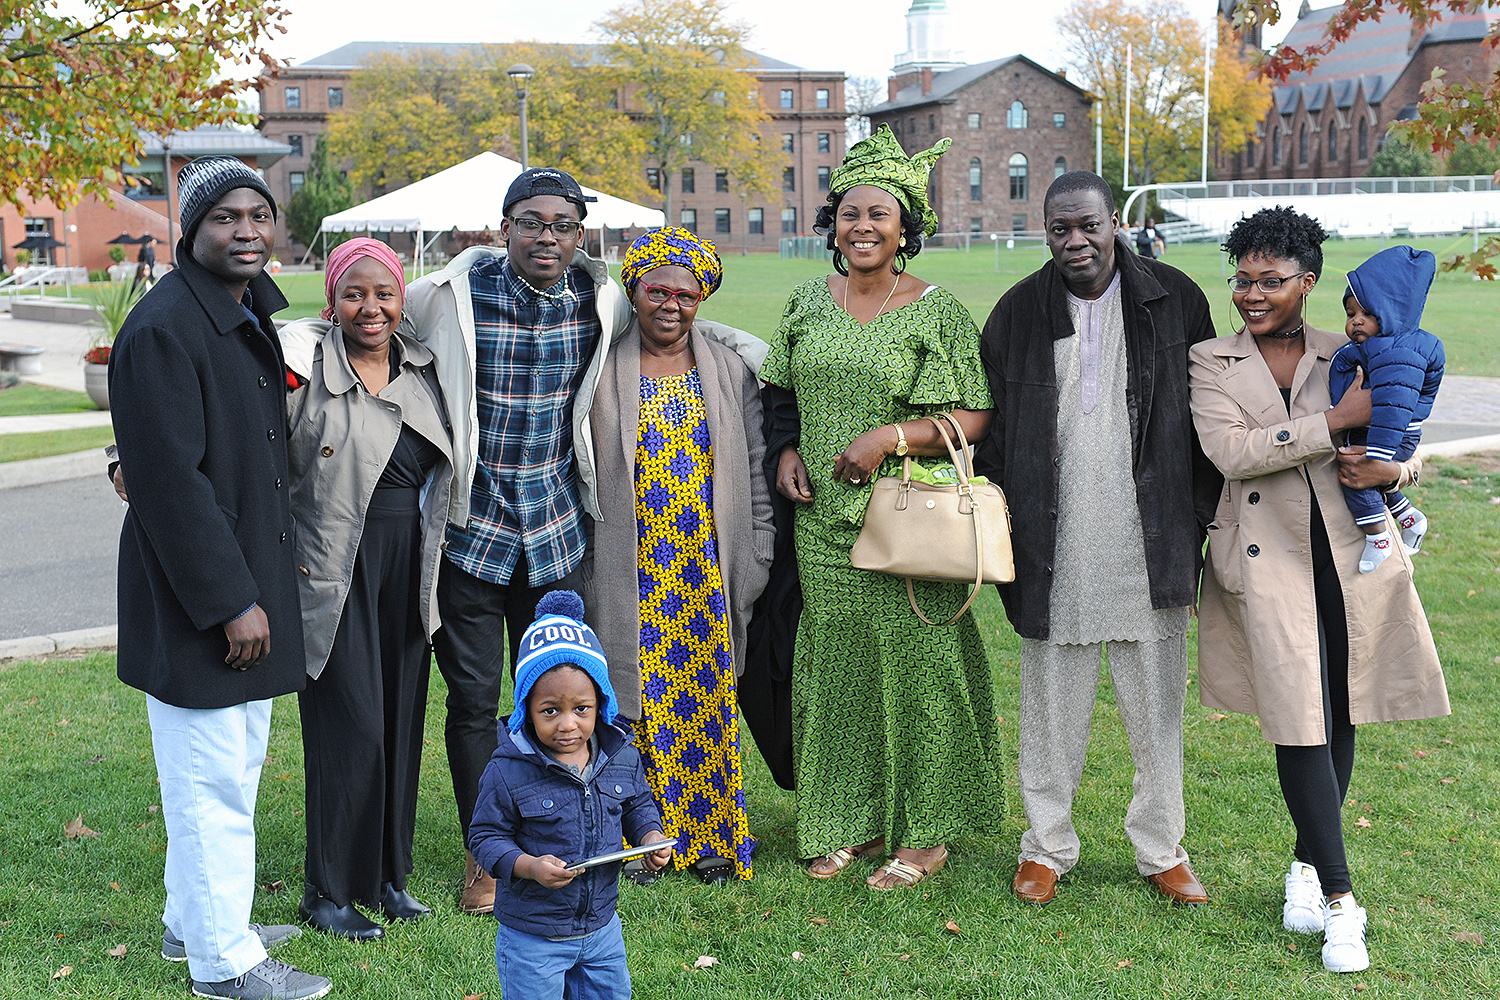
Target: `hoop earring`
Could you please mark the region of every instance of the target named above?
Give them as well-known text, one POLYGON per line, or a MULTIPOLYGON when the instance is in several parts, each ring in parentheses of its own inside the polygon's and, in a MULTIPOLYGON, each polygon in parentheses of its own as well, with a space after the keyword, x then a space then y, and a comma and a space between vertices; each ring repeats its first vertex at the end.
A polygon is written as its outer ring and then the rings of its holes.
POLYGON ((846 277, 848 276, 847 263, 843 254, 835 247, 832 252, 832 262, 836 272, 846 277))

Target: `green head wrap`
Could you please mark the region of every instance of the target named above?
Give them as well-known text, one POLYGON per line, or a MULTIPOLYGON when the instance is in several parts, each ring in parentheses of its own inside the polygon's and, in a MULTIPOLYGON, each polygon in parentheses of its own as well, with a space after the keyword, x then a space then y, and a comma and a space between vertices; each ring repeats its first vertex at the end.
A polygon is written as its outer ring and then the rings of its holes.
POLYGON ((927 199, 927 183, 930 172, 937 159, 953 144, 950 138, 942 138, 931 148, 908 157, 888 125, 883 122, 874 134, 850 147, 842 163, 830 175, 830 191, 838 195, 858 185, 871 185, 887 191, 922 221, 924 235, 929 236, 937 231, 939 218, 927 199))

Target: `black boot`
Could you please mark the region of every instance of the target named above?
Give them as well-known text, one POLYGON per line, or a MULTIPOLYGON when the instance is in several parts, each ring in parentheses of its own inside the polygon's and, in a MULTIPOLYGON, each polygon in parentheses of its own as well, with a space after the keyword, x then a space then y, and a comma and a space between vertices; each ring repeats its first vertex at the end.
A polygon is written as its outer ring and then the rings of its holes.
POLYGON ((383 883, 379 907, 386 917, 393 920, 417 920, 430 915, 432 911, 404 889, 396 889, 391 882, 383 883))
POLYGON ((320 892, 316 886, 307 883, 298 909, 301 916, 310 925, 323 932, 357 941, 382 939, 385 932, 384 927, 368 919, 351 904, 340 907, 320 892))

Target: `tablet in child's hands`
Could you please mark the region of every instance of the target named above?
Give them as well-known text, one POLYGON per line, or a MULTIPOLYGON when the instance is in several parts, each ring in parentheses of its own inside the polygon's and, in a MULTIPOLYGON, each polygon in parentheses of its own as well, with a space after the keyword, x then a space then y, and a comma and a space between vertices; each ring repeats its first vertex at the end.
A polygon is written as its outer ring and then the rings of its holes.
POLYGON ((593 857, 568 865, 566 870, 570 872, 579 871, 615 862, 629 860, 651 854, 664 849, 673 847, 678 842, 675 837, 663 841, 637 846, 614 852, 593 857))

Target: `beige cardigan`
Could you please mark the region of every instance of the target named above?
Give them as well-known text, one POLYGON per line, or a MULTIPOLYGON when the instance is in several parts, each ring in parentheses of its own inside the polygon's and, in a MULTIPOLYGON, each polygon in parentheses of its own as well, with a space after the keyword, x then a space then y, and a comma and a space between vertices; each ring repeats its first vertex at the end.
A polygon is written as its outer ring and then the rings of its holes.
MULTIPOLYGON (((588 521, 589 539, 582 568, 586 618, 603 643, 622 716, 638 720, 642 710, 642 681, 639 669, 640 627, 635 472, 640 406, 641 347, 638 329, 633 323, 630 332, 616 343, 607 359, 593 402, 591 415, 600 517, 588 521)), ((769 490, 762 469, 764 442, 757 380, 738 353, 705 337, 696 326, 689 335, 703 390, 713 454, 714 526, 727 607, 736 676, 743 670, 746 629, 752 605, 766 585, 775 544, 769 490)))
POLYGON ((1353 723, 1427 718, 1449 714, 1443 675, 1423 607, 1412 581, 1412 561, 1400 546, 1374 573, 1360 574, 1357 565, 1365 541, 1339 489, 1335 451, 1323 413, 1330 407, 1329 361, 1346 337, 1309 327, 1306 351, 1294 374, 1290 417, 1276 383, 1249 333, 1196 344, 1190 351, 1191 412, 1205 453, 1227 478, 1210 535, 1199 608, 1199 672, 1201 699, 1206 706, 1259 715, 1264 739, 1283 745, 1318 745, 1325 742, 1310 535, 1309 479, 1323 517, 1347 609, 1350 718, 1353 723))

